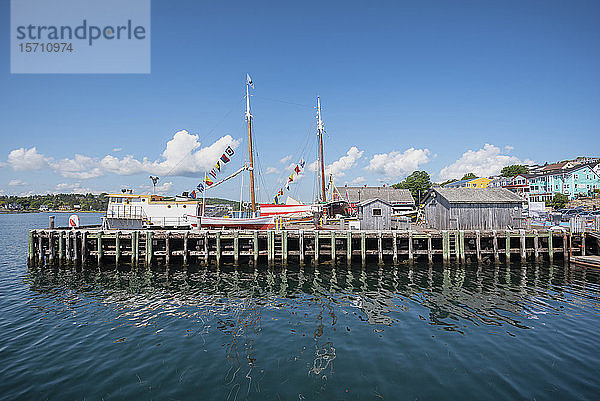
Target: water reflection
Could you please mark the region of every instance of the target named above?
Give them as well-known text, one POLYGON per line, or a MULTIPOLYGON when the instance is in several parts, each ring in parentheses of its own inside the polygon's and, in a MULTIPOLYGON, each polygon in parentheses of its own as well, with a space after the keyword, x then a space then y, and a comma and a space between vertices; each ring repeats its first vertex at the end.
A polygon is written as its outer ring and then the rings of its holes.
POLYGON ((534 317, 541 310, 558 312, 546 301, 550 300, 567 301, 562 294, 568 288, 586 288, 594 291, 582 293, 593 308, 597 307, 598 297, 591 295, 598 290, 600 272, 559 265, 489 266, 426 266, 415 266, 351 268, 309 267, 227 269, 212 267, 193 270, 176 270, 156 272, 100 272, 64 270, 29 270, 24 279, 33 291, 44 297, 49 296, 58 301, 52 307, 60 309, 75 307, 79 302, 99 301, 118 312, 117 320, 128 320, 128 325, 145 326, 162 315, 201 320, 208 311, 234 320, 220 327, 224 332, 247 334, 247 330, 260 331, 260 310, 265 308, 286 309, 300 300, 318 305, 316 338, 327 314, 331 325, 336 325, 336 313, 345 308, 360 310, 359 318, 369 324, 390 326, 402 318, 402 314, 392 312, 409 312, 415 303, 430 310, 426 322, 452 330, 463 319, 475 324, 500 325, 506 324, 527 329, 526 320, 534 317))
MULTIPOLYGON (((511 336, 522 330, 529 330, 540 315, 569 313, 569 306, 600 311, 599 272, 560 265, 493 266, 369 266, 365 268, 328 267, 220 268, 179 269, 149 272, 101 272, 62 270, 29 270, 24 279, 34 294, 28 305, 43 312, 61 314, 74 322, 97 319, 99 313, 109 324, 112 331, 124 326, 149 329, 155 334, 174 329, 167 322, 186 320, 184 337, 193 338, 204 353, 220 345, 226 364, 222 381, 229 391, 228 399, 245 398, 251 393, 259 393, 267 364, 265 353, 276 352, 277 347, 290 347, 284 351, 287 366, 300 362, 305 374, 319 379, 319 392, 335 372, 336 359, 340 353, 336 338, 340 338, 340 332, 369 331, 384 337, 386 331, 410 322, 418 322, 435 330, 465 335, 466 331, 479 327, 495 330, 500 328, 511 336), (266 324, 275 334, 266 342, 260 340, 266 324), (108 315, 89 305, 101 305, 108 315), (295 341, 284 342, 291 336, 295 341)), ((291 373, 281 373, 281 381, 290 379, 291 373)), ((114 341, 127 341, 120 337, 114 341)))

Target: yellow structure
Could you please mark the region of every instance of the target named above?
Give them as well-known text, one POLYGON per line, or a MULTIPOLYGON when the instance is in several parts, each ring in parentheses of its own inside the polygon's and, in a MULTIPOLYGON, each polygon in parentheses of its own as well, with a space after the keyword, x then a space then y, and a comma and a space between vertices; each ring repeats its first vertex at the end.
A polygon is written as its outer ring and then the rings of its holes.
POLYGON ((488 178, 482 177, 478 178, 476 178, 471 180, 466 183, 465 187, 470 188, 487 188, 489 184, 492 180, 488 178))

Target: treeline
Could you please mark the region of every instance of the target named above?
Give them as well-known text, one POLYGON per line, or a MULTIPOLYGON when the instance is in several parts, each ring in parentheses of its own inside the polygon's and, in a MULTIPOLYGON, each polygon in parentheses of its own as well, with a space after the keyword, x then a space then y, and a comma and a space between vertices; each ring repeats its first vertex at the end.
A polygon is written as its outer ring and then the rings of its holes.
POLYGON ((36 195, 26 196, 22 197, 18 196, 0 196, 0 208, 4 209, 13 210, 35 211, 46 208, 50 210, 68 209, 71 210, 78 204, 78 210, 91 211, 105 211, 107 207, 108 201, 104 194, 96 195, 90 193, 88 194, 58 194, 36 195))
MULTIPOLYGON (((106 211, 108 203, 108 198, 105 193, 97 195, 89 193, 90 194, 55 194, 23 196, 0 196, 0 210, 28 211, 51 210, 59 210, 64 209, 71 210, 75 209, 85 211, 106 211)), ((215 204, 221 204, 238 207, 239 203, 235 201, 217 198, 206 198, 206 204, 212 205, 215 204)))

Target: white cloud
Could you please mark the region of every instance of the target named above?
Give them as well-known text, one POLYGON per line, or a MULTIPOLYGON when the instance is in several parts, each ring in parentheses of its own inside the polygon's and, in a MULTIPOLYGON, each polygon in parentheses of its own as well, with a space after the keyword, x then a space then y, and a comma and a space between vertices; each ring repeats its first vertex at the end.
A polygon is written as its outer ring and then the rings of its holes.
POLYGON ((325 171, 327 176, 331 175, 335 178, 338 178, 344 176, 346 171, 350 169, 356 165, 358 160, 362 157, 364 151, 360 151, 357 147, 354 146, 349 149, 345 155, 341 157, 337 160, 330 164, 326 166, 325 171))
POLYGON ((288 155, 286 156, 281 159, 280 158, 280 163, 283 164, 287 163, 288 162, 292 159, 292 156, 290 155, 288 155))
POLYGON ((350 180, 349 184, 354 185, 360 185, 366 182, 366 178, 361 176, 357 177, 351 181, 350 180))
POLYGON ((74 183, 60 183, 55 186, 55 193, 67 193, 80 194, 95 193, 91 189, 87 187, 83 187, 79 181, 74 183))
POLYGON ((468 150, 457 160, 453 163, 445 167, 440 171, 439 176, 440 180, 445 180, 454 178, 459 179, 465 174, 471 172, 479 176, 486 177, 499 174, 503 167, 514 164, 529 164, 534 163, 530 160, 521 160, 517 157, 505 154, 501 154, 501 149, 495 145, 485 144, 484 147, 478 150, 468 150))
POLYGON ((267 167, 265 173, 266 174, 278 174, 281 172, 275 167, 267 167))
POLYGON ((76 154, 73 159, 64 159, 54 162, 50 162, 50 167, 54 170, 60 173, 64 178, 86 179, 95 178, 104 175, 104 173, 100 166, 99 162, 97 160, 87 156, 76 154))
MULTIPOLYGON (((169 181, 163 183, 156 186, 156 193, 161 195, 165 195, 166 194, 170 191, 173 186, 173 182, 169 181)), ((154 189, 152 185, 140 185, 140 189, 147 194, 151 194, 152 193, 154 189)))
POLYGON ((78 154, 71 159, 67 158, 56 161, 37 152, 35 147, 28 149, 21 148, 11 151, 8 156, 8 162, 14 170, 37 170, 48 167, 67 178, 84 179, 96 178, 107 173, 112 173, 120 175, 130 175, 142 173, 147 173, 162 176, 166 175, 175 176, 195 176, 212 168, 229 145, 235 150, 240 143, 229 135, 225 135, 207 147, 201 147, 198 135, 193 135, 184 130, 176 132, 172 139, 167 142, 166 147, 162 154, 162 160, 151 161, 146 157, 139 160, 130 155, 119 158, 109 154, 100 159, 78 154))
POLYGON ((7 184, 10 186, 25 186, 29 184, 21 180, 17 179, 13 179, 7 184))
POLYGON ((427 149, 421 149, 409 148, 403 152, 393 151, 389 153, 375 154, 371 159, 368 166, 364 168, 371 172, 382 174, 390 178, 395 178, 403 176, 418 170, 420 165, 429 162, 431 159, 431 152, 427 149))
POLYGON ((8 163, 14 170, 19 171, 37 170, 46 168, 50 159, 45 157, 43 154, 38 153, 36 147, 33 147, 29 149, 21 148, 11 151, 8 156, 8 163))
POLYGON ((122 151, 122 148, 113 148, 112 151, 114 152, 118 152, 122 151))

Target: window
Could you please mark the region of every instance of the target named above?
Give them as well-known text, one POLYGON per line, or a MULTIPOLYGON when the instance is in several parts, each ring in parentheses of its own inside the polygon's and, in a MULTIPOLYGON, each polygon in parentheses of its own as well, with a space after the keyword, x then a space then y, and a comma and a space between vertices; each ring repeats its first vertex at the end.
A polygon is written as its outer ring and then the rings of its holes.
POLYGON ((382 216, 382 209, 378 208, 374 208, 373 210, 372 208, 372 212, 373 216, 382 216))

